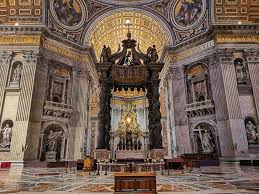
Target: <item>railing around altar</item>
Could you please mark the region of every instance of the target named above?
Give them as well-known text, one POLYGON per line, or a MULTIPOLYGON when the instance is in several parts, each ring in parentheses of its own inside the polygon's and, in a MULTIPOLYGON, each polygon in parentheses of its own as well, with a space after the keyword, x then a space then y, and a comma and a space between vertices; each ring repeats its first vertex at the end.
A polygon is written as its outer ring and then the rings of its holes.
MULTIPOLYGON (((97 169, 100 174, 104 174, 116 172, 128 172, 130 171, 130 167, 129 164, 107 163, 109 162, 99 162, 97 165, 97 169)), ((132 168, 133 172, 145 172, 154 171, 163 173, 164 169, 164 165, 165 165, 164 161, 159 161, 161 162, 147 163, 140 163, 132 164, 132 168)))

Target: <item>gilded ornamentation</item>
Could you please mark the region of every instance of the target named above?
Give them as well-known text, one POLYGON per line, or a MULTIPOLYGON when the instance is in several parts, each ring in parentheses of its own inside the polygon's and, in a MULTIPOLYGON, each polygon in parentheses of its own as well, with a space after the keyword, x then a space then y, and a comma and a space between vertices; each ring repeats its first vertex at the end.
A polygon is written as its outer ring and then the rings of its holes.
POLYGON ((19 0, 19 5, 24 6, 28 6, 32 5, 32 0, 19 0))

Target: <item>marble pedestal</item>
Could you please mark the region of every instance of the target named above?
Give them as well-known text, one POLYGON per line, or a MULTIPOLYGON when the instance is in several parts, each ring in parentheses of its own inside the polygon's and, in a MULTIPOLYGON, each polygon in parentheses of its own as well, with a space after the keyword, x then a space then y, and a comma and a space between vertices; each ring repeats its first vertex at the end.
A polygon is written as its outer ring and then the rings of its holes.
POLYGON ((107 160, 111 159, 110 158, 110 154, 111 152, 109 150, 105 149, 96 149, 95 152, 95 159, 102 161, 107 160))
POLYGON ((165 155, 165 150, 163 149, 153 149, 149 151, 149 158, 152 159, 164 159, 165 155))
POLYGON ((56 152, 54 151, 48 151, 46 154, 46 161, 49 162, 56 162, 56 152))

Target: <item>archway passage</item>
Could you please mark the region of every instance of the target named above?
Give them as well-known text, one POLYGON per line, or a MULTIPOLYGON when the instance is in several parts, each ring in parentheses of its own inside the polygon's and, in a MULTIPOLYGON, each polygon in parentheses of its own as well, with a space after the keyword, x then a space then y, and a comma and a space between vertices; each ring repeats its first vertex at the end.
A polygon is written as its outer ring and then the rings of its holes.
POLYGON ((172 43, 172 37, 170 31, 162 21, 156 16, 150 13, 138 10, 126 11, 124 9, 114 12, 107 13, 101 16, 92 24, 88 33, 90 38, 86 38, 86 44, 92 45, 96 53, 97 58, 99 58, 102 50, 103 45, 109 45, 109 46, 114 54, 118 50, 118 46, 125 37, 129 27, 125 24, 128 19, 131 22, 130 29, 132 33, 132 38, 138 41, 139 47, 141 51, 145 52, 150 45, 156 45, 159 55, 161 54, 165 45, 172 43))

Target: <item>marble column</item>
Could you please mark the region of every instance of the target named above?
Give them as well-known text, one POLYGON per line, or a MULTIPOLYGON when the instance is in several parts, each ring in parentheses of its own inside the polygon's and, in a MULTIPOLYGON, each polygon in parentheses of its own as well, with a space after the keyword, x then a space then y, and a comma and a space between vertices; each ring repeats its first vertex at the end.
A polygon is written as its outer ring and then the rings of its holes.
POLYGON ((176 146, 176 150, 177 156, 187 153, 192 153, 190 134, 189 130, 187 113, 185 111, 187 95, 186 90, 185 78, 183 70, 183 68, 181 67, 170 68, 171 83, 169 83, 169 89, 171 93, 170 101, 171 101, 170 107, 171 111, 172 123, 173 121, 172 129, 172 133, 174 137, 175 142, 174 145, 176 146))
POLYGON ((216 111, 219 134, 221 153, 223 157, 243 156, 247 153, 248 149, 248 145, 246 135, 245 127, 241 112, 239 101, 239 95, 237 85, 236 73, 234 63, 233 54, 230 50, 229 52, 225 50, 219 52, 217 56, 218 62, 216 62, 219 67, 211 68, 212 72, 210 72, 212 79, 211 81, 214 86, 213 91, 213 95, 215 102, 215 107, 216 111))
POLYGON ((259 121, 259 51, 257 50, 253 51, 247 51, 246 54, 246 61, 247 59, 249 73, 252 87, 253 91, 254 98, 257 114, 257 118, 259 121))
POLYGON ((147 96, 149 104, 148 110, 149 110, 148 116, 149 120, 149 127, 148 125, 149 131, 149 143, 150 149, 162 149, 162 136, 161 132, 162 130, 161 117, 159 95, 159 73, 161 70, 163 66, 163 64, 156 63, 148 65, 152 71, 152 75, 151 78, 150 83, 147 84, 147 96))
POLYGON ((108 71, 110 67, 110 63, 104 63, 102 64, 98 64, 98 71, 101 73, 100 78, 100 84, 101 88, 100 93, 99 110, 98 119, 99 120, 98 127, 98 134, 97 149, 105 149, 110 150, 110 140, 111 120, 111 100, 112 96, 111 91, 111 87, 109 83, 108 82, 109 80, 108 75, 108 71))

